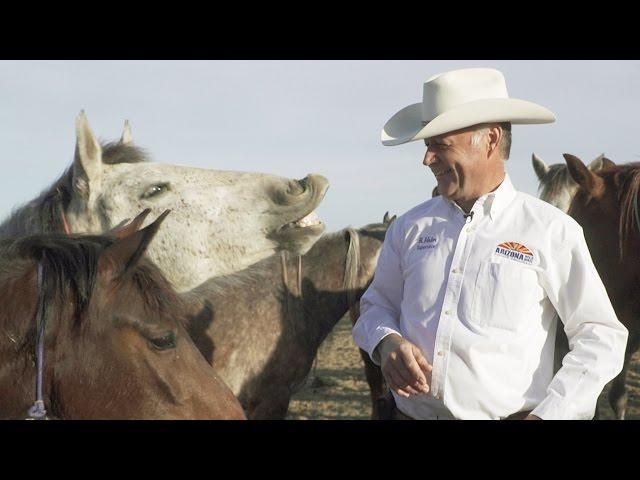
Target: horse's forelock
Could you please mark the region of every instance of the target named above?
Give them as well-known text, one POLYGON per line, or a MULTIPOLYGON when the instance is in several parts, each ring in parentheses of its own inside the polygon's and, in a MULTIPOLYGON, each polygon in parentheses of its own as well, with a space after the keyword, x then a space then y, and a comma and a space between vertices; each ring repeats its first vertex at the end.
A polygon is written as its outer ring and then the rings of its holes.
POLYGON ((137 146, 129 144, 124 144, 120 142, 110 142, 102 145, 102 163, 112 165, 126 163, 141 163, 149 161, 149 155, 145 150, 137 146))
POLYGON ((539 183, 540 198, 546 201, 554 198, 563 190, 568 186, 576 185, 570 174, 566 164, 555 164, 550 166, 548 171, 544 178, 539 183))

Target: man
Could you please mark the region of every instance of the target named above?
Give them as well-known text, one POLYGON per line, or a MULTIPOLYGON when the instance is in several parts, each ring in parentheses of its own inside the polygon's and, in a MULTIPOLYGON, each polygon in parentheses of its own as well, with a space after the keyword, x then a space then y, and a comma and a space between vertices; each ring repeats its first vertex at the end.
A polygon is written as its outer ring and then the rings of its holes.
POLYGON ((551 123, 556 120, 552 111, 530 102, 509 98, 504 77, 498 70, 477 68, 452 71, 432 77, 424 85, 422 102, 402 109, 387 122, 382 133, 382 144, 393 145, 424 139, 427 149, 423 162, 435 175, 440 196, 429 200, 399 217, 388 230, 372 284, 361 299, 361 315, 353 330, 354 341, 380 366, 396 402, 395 418, 430 419, 591 419, 603 386, 621 371, 628 332, 617 318, 589 254, 580 226, 573 219, 541 200, 515 190, 503 166, 509 155, 512 123, 523 124, 551 123), (555 377, 553 372, 555 311, 562 320, 571 348, 555 377))

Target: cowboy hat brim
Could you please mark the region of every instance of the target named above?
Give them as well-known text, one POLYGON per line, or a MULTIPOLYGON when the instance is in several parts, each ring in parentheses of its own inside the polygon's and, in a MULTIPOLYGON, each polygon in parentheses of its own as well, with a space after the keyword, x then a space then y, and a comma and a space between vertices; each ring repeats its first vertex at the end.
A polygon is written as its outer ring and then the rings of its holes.
POLYGON ((483 123, 508 122, 515 124, 538 124, 551 123, 556 120, 555 116, 549 109, 528 101, 510 98, 495 98, 478 100, 463 104, 442 113, 429 122, 424 126, 422 118, 422 103, 417 103, 403 108, 388 120, 381 133, 382 143, 387 146, 391 146, 428 138, 483 123))

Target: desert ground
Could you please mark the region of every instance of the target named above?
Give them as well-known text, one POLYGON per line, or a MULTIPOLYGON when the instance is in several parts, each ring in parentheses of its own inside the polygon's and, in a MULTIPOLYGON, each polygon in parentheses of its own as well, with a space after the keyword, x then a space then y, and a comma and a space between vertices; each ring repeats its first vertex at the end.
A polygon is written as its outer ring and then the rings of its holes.
MULTIPOLYGON (((315 367, 303 388, 293 397, 287 418, 293 420, 338 420, 369 419, 371 411, 370 399, 361 359, 357 348, 351 339, 351 324, 349 318, 345 317, 339 322, 320 348, 315 367)), ((640 355, 635 355, 627 380, 629 396, 627 419, 640 419, 640 355)), ((609 406, 606 396, 609 389, 607 385, 599 399, 600 418, 604 420, 614 419, 613 411, 609 406)))

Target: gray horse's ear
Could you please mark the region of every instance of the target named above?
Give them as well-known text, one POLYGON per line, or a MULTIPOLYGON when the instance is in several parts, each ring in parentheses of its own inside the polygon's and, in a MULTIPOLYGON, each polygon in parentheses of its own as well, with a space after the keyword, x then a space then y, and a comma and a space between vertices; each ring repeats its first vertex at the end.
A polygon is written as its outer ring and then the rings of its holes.
POLYGON ((121 239, 126 237, 138 231, 144 221, 148 215, 152 210, 148 208, 144 210, 130 222, 127 220, 125 220, 109 231, 108 235, 121 239))
POLYGON ((133 140, 130 123, 129 120, 125 120, 123 131, 120 141, 121 144, 129 145, 133 144, 133 140))
POLYGON ((615 165, 615 163, 609 159, 605 157, 604 152, 595 159, 589 164, 588 168, 593 172, 597 172, 603 169, 608 168, 615 165))
POLYGON ((532 155, 532 163, 535 173, 539 180, 542 180, 548 172, 550 167, 540 158, 534 153, 532 155))
POLYGON ((101 189, 102 167, 102 149, 91 129, 84 111, 81 111, 76 120, 76 143, 73 167, 73 173, 72 186, 77 196, 83 200, 85 204, 91 204, 97 197, 101 189))
POLYGON ((565 159, 570 175, 579 186, 589 192, 594 191, 599 179, 596 174, 590 171, 580 159, 573 155, 564 153, 563 156, 565 159))
MULTIPOLYGON (((157 232, 161 224, 170 212, 170 210, 165 210, 156 220, 146 227, 121 238, 104 250, 100 256, 98 264, 100 273, 113 277, 121 275, 136 265, 144 253, 157 232)), ((143 211, 132 223, 139 219, 142 215, 146 216, 148 214, 143 211)))

